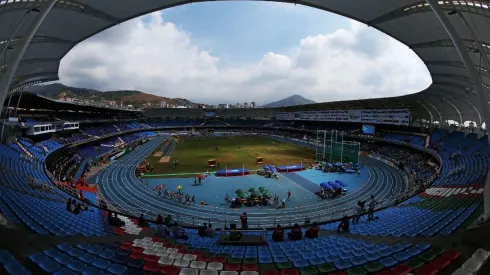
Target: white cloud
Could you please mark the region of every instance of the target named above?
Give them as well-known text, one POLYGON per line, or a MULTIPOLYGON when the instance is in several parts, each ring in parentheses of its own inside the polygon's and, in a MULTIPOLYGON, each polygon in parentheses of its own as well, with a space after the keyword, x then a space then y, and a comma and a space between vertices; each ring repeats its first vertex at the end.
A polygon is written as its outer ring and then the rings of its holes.
POLYGON ((430 85, 430 79, 427 69, 414 53, 405 46, 390 38, 375 31, 360 23, 352 21, 350 28, 338 30, 328 34, 306 37, 285 53, 264 52, 263 60, 233 67, 221 68, 219 57, 212 55, 210 51, 200 49, 193 43, 190 35, 169 22, 163 21, 161 12, 156 12, 143 18, 132 20, 88 40, 75 47, 62 61, 60 73, 61 80, 64 84, 105 90, 124 89, 135 89, 167 97, 182 97, 212 103, 253 101, 264 103, 276 100, 294 94, 299 94, 317 101, 327 101, 392 96, 420 91, 430 85))

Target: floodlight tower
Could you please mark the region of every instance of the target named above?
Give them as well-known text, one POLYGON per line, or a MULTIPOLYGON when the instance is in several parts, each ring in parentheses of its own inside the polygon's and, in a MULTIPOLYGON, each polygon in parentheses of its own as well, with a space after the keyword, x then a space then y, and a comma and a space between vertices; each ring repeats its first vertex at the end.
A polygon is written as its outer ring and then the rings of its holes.
MULTIPOLYGON (((469 54, 463 44, 457 32, 440 6, 437 0, 426 0, 437 17, 447 32, 451 39, 463 62, 468 71, 468 72, 473 83, 480 106, 480 111, 487 128, 490 123, 490 111, 488 98, 484 90, 482 81, 478 73, 475 68, 475 64, 473 63, 469 54)), ((490 216, 490 166, 486 176, 484 195, 484 215, 490 216)), ((480 43, 474 36, 476 44, 480 43)), ((489 139, 489 146, 490 144, 490 137, 487 132, 487 136, 489 139)), ((481 55, 484 55, 484 52, 480 52, 481 55)))

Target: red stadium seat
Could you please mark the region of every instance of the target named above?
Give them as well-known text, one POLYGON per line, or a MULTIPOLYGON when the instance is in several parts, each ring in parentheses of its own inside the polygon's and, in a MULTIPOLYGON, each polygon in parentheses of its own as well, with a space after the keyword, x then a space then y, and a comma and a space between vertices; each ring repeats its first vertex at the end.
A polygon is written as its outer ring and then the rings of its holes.
POLYGON ((258 271, 258 265, 256 264, 243 264, 242 267, 242 271, 258 271))
POLYGON ((133 252, 130 256, 131 259, 139 260, 143 259, 145 255, 140 252, 133 252))
POLYGON ((152 255, 145 255, 143 259, 146 262, 158 262, 159 258, 158 256, 152 255))
POLYGON ((450 260, 442 256, 437 257, 437 258, 430 262, 431 265, 438 269, 443 269, 449 265, 450 264, 450 260))
POLYGON ((415 271, 415 274, 418 275, 434 275, 438 273, 439 271, 438 269, 429 264, 430 265, 425 265, 415 271))
POLYGON ((124 243, 124 244, 120 246, 120 249, 126 250, 130 250, 132 247, 133 246, 129 243, 124 243))
POLYGON ((409 274, 412 270, 411 268, 406 265, 402 264, 399 265, 391 269, 391 272, 396 275, 404 275, 409 274))
POLYGON ((343 271, 338 271, 336 272, 328 274, 330 275, 347 275, 347 273, 343 271))
POLYGON ((144 250, 145 249, 141 247, 137 247, 133 246, 131 249, 131 251, 138 253, 142 253, 144 250))
POLYGON ((214 257, 212 260, 212 262, 225 263, 227 263, 227 259, 226 257, 218 256, 219 257, 214 257))
POLYGON ((154 262, 149 262, 145 264, 143 268, 144 271, 152 273, 157 273, 161 270, 161 266, 158 263, 154 262))
POLYGON ((453 261, 459 258, 460 256, 460 252, 459 252, 455 250, 447 250, 441 255, 451 261, 453 261))
POLYGON ((239 272, 241 269, 241 268, 240 264, 232 264, 228 263, 224 265, 224 270, 227 271, 235 271, 239 272))
POLYGON ((177 267, 175 266, 165 265, 161 268, 160 272, 161 274, 166 275, 178 275, 180 271, 181 270, 177 267))
POLYGON ((211 262, 211 258, 207 256, 203 255, 202 256, 198 256, 198 261, 204 262, 208 263, 211 262))
POLYGON ((286 270, 281 270, 281 275, 299 275, 299 271, 295 269, 284 269, 286 270))
POLYGON ((377 275, 393 275, 395 274, 391 271, 389 270, 385 270, 383 271, 382 271, 378 273, 375 274, 377 275))
POLYGON ((263 271, 259 274, 264 275, 280 275, 280 272, 277 270, 266 270, 264 271, 263 271))

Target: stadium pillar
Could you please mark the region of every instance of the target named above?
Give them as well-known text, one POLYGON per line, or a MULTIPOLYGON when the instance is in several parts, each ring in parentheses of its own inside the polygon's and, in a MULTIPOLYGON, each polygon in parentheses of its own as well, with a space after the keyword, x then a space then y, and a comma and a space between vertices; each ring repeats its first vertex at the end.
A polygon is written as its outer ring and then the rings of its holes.
POLYGON ((0 82, 0 115, 3 110, 3 106, 10 87, 11 83, 19 64, 33 37, 41 24, 49 12, 58 0, 48 0, 39 10, 36 16, 32 21, 28 28, 26 33, 22 37, 22 39, 19 44, 15 49, 11 63, 8 66, 5 72, 1 77, 0 82))
POLYGON ((0 60, 1 60, 9 47, 9 46, 11 42, 22 25, 24 21, 28 15, 31 11, 32 10, 28 10, 22 17, 12 32, 5 45, 0 53, 0 60))
MULTIPOLYGON (((480 110, 487 128, 490 123, 490 115, 489 102, 484 90, 482 81, 468 52, 462 42, 457 32, 442 9, 439 5, 437 0, 426 0, 441 23, 446 30, 458 52, 463 62, 467 69, 473 83, 480 106, 480 110)), ((484 194, 484 215, 490 215, 490 169, 487 171, 484 194)), ((486 135, 489 139, 489 145, 490 143, 490 135, 486 135)), ((484 54, 484 52, 480 52, 480 54, 484 54)), ((476 41, 474 42, 478 43, 480 42, 476 41)))

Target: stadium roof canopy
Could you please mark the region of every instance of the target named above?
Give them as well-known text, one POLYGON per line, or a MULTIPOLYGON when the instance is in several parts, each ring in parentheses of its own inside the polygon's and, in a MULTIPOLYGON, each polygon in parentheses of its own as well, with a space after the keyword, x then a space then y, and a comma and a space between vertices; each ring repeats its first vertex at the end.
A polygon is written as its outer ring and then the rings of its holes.
MULTIPOLYGON (((433 83, 426 90, 411 95, 389 98, 347 101, 320 104, 310 107, 321 108, 391 108, 403 106, 410 106, 415 117, 436 121, 454 120, 460 123, 470 120, 480 125, 483 121, 479 112, 475 90, 469 75, 445 29, 425 1, 403 0, 299 0, 290 3, 300 4, 336 13, 357 20, 381 31, 407 45, 423 60, 430 71, 433 83)), ((106 29, 125 21, 151 12, 175 6, 192 3, 192 1, 166 0, 59 0, 39 28, 25 54, 16 73, 11 90, 33 83, 57 80, 60 60, 76 45, 86 39, 106 29)), ((465 17, 478 37, 479 43, 474 40, 469 30, 457 15, 448 16, 450 21, 456 29, 482 78, 486 92, 490 92, 490 74, 489 69, 482 60, 482 55, 490 56, 490 0, 470 1, 459 0, 457 1, 438 1, 444 12, 457 11, 465 17), (485 52, 479 52, 477 43, 481 44, 485 52)), ((46 0, 0 0, 0 46, 7 40, 27 10, 40 7, 46 0)), ((35 15, 29 15, 18 31, 11 46, 15 47, 19 40, 25 34, 30 21, 35 15)), ((12 56, 7 55, 7 67, 12 56)))
MULTIPOLYGON (((11 102, 13 103, 10 105, 15 107, 20 98, 19 108, 26 109, 48 110, 61 111, 67 111, 101 113, 138 113, 142 111, 138 110, 134 110, 118 108, 113 108, 105 106, 99 106, 89 105, 63 101, 55 100, 30 92, 24 92, 13 92, 11 102)), ((4 102, 4 106, 7 106, 9 99, 4 102)))

